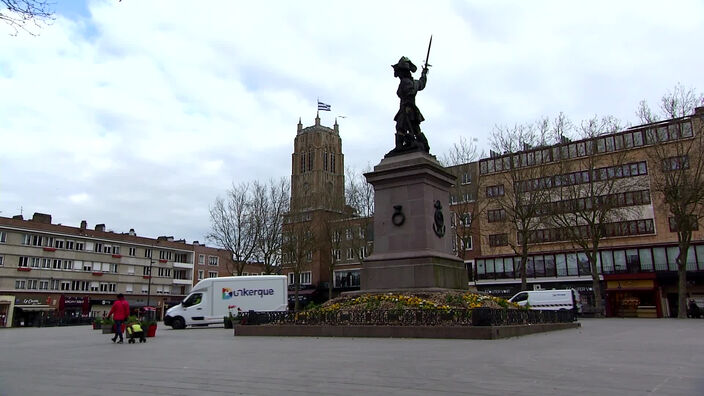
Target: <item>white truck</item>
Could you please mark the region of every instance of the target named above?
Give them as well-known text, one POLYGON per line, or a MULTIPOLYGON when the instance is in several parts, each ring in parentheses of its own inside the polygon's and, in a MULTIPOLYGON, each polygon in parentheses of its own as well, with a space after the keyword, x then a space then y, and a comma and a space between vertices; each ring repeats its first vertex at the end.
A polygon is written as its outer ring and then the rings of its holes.
POLYGON ((220 324, 224 322, 224 317, 231 313, 236 316, 238 312, 259 311, 287 311, 287 277, 282 275, 263 275, 259 276, 240 276, 209 278, 202 280, 195 285, 189 295, 179 304, 167 310, 163 323, 175 329, 182 329, 188 326, 202 326, 212 324, 220 324))
POLYGON ((522 306, 528 305, 530 309, 541 310, 574 310, 575 313, 581 313, 581 306, 579 294, 573 289, 564 289, 560 290, 545 290, 523 291, 518 293, 508 300, 522 306))

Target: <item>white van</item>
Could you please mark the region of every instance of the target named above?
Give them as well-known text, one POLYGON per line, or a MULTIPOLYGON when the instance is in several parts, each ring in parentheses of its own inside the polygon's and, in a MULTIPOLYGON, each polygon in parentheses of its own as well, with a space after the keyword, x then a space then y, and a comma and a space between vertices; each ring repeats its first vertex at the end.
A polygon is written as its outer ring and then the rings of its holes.
POLYGON ((209 278, 202 280, 196 284, 189 295, 179 304, 167 310, 164 320, 164 325, 169 325, 176 329, 182 329, 188 326, 199 326, 213 324, 222 324, 225 316, 231 313, 235 316, 238 312, 259 311, 287 311, 287 277, 282 275, 262 275, 260 276, 240 276, 209 278))
POLYGON ((530 309, 539 310, 574 310, 576 314, 581 312, 581 305, 579 295, 574 289, 564 289, 560 290, 545 290, 523 291, 518 293, 508 300, 522 306, 528 305, 530 309))

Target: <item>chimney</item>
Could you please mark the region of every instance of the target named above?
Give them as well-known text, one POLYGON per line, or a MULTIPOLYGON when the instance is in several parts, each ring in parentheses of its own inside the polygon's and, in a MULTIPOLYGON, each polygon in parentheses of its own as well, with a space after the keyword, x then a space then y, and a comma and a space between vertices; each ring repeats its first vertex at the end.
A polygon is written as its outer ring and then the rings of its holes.
POLYGON ((46 214, 35 212, 32 218, 32 221, 44 224, 51 224, 52 217, 48 214, 46 214))
POLYGON ((174 237, 172 236, 158 236, 157 239, 159 241, 165 241, 172 242, 174 241, 174 237))
POLYGON ((15 215, 11 218, 13 219, 20 220, 24 220, 23 217, 23 215, 19 214, 21 215, 15 215))
POLYGON ((136 236, 136 233, 134 229, 132 227, 129 231, 129 235, 134 236, 136 236))
POLYGON ((194 241, 193 244, 195 246, 199 246, 199 244, 200 246, 199 241, 194 241))
POLYGON ((87 228, 87 222, 86 220, 82 220, 80 224, 80 229, 82 230, 86 230, 87 228))
POLYGON ((95 229, 95 231, 105 232, 105 224, 96 224, 95 229))

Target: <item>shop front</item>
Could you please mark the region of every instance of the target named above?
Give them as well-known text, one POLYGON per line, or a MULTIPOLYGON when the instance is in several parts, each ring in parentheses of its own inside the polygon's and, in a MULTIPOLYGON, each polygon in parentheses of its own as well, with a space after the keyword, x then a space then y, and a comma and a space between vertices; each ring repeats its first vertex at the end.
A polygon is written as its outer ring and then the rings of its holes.
POLYGON ((657 282, 654 273, 640 273, 638 274, 620 274, 604 275, 604 279, 606 284, 606 317, 626 317, 659 318, 663 317, 661 300, 657 282))
POLYGON ((13 296, 0 296, 0 328, 5 327, 11 327, 12 320, 14 307, 14 303, 15 297, 13 296))
POLYGON ((44 295, 24 295, 20 294, 15 296, 15 300, 12 325, 14 327, 43 326, 48 319, 54 316, 56 308, 50 305, 48 300, 48 296, 44 295))

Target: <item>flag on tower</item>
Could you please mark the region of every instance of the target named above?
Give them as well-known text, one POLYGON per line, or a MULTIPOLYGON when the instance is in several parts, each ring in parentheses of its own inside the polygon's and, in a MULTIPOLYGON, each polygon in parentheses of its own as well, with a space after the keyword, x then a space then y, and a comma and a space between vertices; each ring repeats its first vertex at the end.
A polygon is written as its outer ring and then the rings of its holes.
POLYGON ((331 106, 328 104, 318 101, 318 110, 327 111, 331 111, 331 106))

